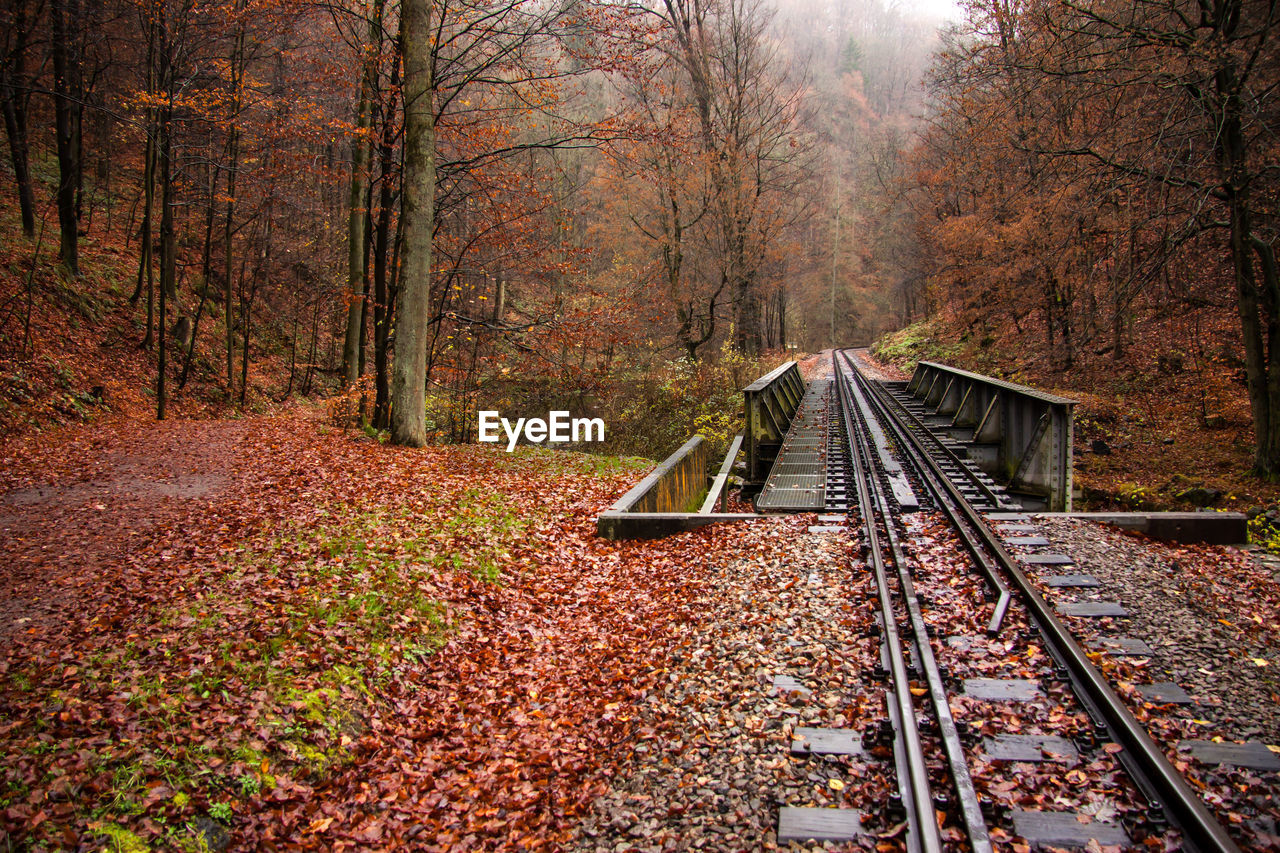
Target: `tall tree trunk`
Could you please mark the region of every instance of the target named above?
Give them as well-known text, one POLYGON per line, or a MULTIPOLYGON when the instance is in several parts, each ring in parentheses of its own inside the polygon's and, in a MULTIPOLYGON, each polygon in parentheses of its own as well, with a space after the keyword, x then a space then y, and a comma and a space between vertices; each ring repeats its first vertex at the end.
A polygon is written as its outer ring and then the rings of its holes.
POLYGON ((834 193, 834 205, 832 231, 832 255, 830 281, 829 320, 829 346, 834 349, 836 345, 836 301, 837 283, 842 234, 841 221, 841 177, 838 169, 835 174, 834 193))
POLYGON ((1259 453, 1266 461, 1265 474, 1272 479, 1280 478, 1280 316, 1280 271, 1277 266, 1274 247, 1268 242, 1251 235, 1250 242, 1258 257, 1262 282, 1261 291, 1264 295, 1262 302, 1267 308, 1268 325, 1267 336, 1268 369, 1267 385, 1270 420, 1266 434, 1258 438, 1259 453))
POLYGON ((23 231, 28 237, 34 236, 35 226, 34 211, 35 205, 29 165, 25 110, 21 105, 21 98, 9 72, 0 70, 0 110, 3 114, 18 194, 23 231))
POLYGON ((305 375, 301 391, 304 396, 309 395, 311 391, 312 381, 315 370, 315 361, 317 353, 319 320, 321 299, 314 298, 312 327, 310 335, 310 343, 305 375))
MULTIPOLYGON (((158 131, 157 124, 157 110, 149 104, 144 113, 144 128, 146 136, 144 150, 143 189, 144 210, 140 230, 140 255, 136 286, 129 302, 135 304, 145 291, 147 299, 146 306, 146 328, 141 347, 148 351, 154 343, 155 316, 154 263, 155 236, 154 231, 154 206, 158 131)), ((146 91, 153 99, 157 94, 156 61, 157 20, 155 16, 147 15, 146 91)))
POLYGON ((372 133, 373 97, 377 81, 377 64, 382 41, 383 0, 374 0, 369 20, 357 115, 357 135, 352 144, 352 170, 349 198, 348 280, 349 294, 348 320, 344 345, 344 378, 348 384, 354 384, 365 371, 365 347, 368 312, 367 282, 370 269, 372 188, 369 181, 369 171, 374 145, 372 133))
POLYGON ((210 281, 212 274, 213 235, 216 216, 216 192, 219 175, 219 171, 214 157, 210 155, 209 162, 206 166, 208 201, 205 212, 205 218, 200 297, 191 328, 191 335, 185 349, 182 371, 179 378, 178 391, 183 390, 188 380, 189 372, 198 336, 200 323, 210 288, 210 281))
POLYGON ((249 363, 249 350, 251 326, 251 308, 256 289, 256 282, 251 284, 249 294, 242 300, 242 335, 239 404, 241 408, 245 407, 247 396, 247 378, 249 363))
MULTIPOLYGON (((137 286, 131 300, 135 303, 146 286, 146 330, 142 344, 143 348, 149 350, 154 342, 154 295, 154 249, 155 245, 154 222, 154 206, 158 131, 156 110, 149 105, 145 112, 146 136, 144 155, 144 209, 141 230, 141 253, 137 286)), ((156 93, 156 45, 157 27, 149 15, 148 34, 147 90, 152 96, 156 93)))
POLYGON ((29 162, 25 89, 29 84, 25 74, 25 64, 28 36, 27 0, 11 0, 11 17, 9 24, 14 43, 6 58, 0 61, 0 110, 3 114, 18 193, 23 231, 29 237, 35 234, 35 205, 29 162))
POLYGON ((787 302, 785 285, 779 283, 776 295, 777 345, 779 349, 785 350, 787 346, 787 302))
POLYGON ((166 415, 167 396, 166 381, 167 359, 167 299, 172 297, 175 290, 176 268, 176 243, 174 222, 175 186, 172 165, 172 109, 174 90, 174 78, 167 25, 162 11, 159 24, 160 85, 166 99, 159 111, 159 148, 161 197, 159 317, 157 327, 158 352, 157 389, 157 418, 162 421, 166 415))
POLYGON ((297 349, 299 320, 298 315, 298 307, 295 301, 293 308, 293 327, 291 335, 290 357, 289 380, 285 391, 282 397, 281 402, 288 400, 292 392, 295 381, 297 364, 297 349))
POLYGON ((433 8, 432 0, 402 0, 402 31, 404 58, 405 152, 402 205, 404 236, 403 258, 404 272, 396 300, 397 328, 391 394, 392 441, 399 445, 422 446, 426 444, 425 403, 427 314, 431 273, 436 171, 436 136, 433 93, 434 77, 432 26, 433 8))
POLYGON ((360 371, 360 347, 364 325, 367 216, 366 188, 369 157, 372 141, 369 133, 373 77, 380 38, 379 22, 382 6, 381 2, 376 2, 374 14, 370 16, 368 41, 365 46, 365 58, 361 65, 360 93, 357 110, 356 134, 352 141, 352 168, 349 189, 348 250, 347 276, 348 280, 348 313, 343 358, 344 380, 349 386, 357 381, 360 371))
MULTIPOLYGON (((155 111, 149 105, 144 112, 144 129, 146 136, 144 148, 143 193, 144 208, 140 232, 140 257, 135 290, 129 299, 134 305, 141 296, 150 266, 154 247, 153 238, 153 219, 155 172, 155 111)), ((146 91, 152 96, 155 91, 155 73, 154 26, 150 26, 148 36, 146 91)), ((150 345, 151 328, 149 323, 144 347, 150 345)))
MULTIPOLYGON (((360 316, 360 326, 357 339, 358 345, 357 368, 356 373, 357 377, 365 376, 366 366, 369 314, 369 295, 367 291, 367 284, 371 271, 374 240, 373 199, 373 189, 371 180, 366 190, 365 209, 365 229, 363 267, 362 309, 360 316)), ((365 401, 362 395, 361 405, 363 418, 365 401)), ((372 160, 372 146, 369 153, 372 160)))
POLYGON ((762 348, 761 319, 761 308, 759 295, 746 277, 738 276, 737 297, 737 349, 742 353, 753 356, 759 354, 762 348))
POLYGON ((241 408, 245 405, 247 397, 248 375, 250 360, 250 344, 252 317, 252 310, 261 281, 270 274, 272 263, 273 241, 273 203, 269 200, 274 197, 275 186, 268 185, 266 195, 268 201, 262 215, 262 240, 260 253, 255 251, 255 265, 247 289, 242 284, 241 319, 243 327, 239 397, 241 408))
POLYGON ((382 133, 379 149, 379 215, 375 237, 373 270, 374 288, 374 335, 375 397, 373 423, 377 429, 389 428, 389 396, 388 355, 389 335, 392 315, 388 277, 388 254, 392 237, 392 220, 395 203, 394 183, 398 164, 394 159, 396 131, 396 99, 400 86, 400 50, 398 36, 395 53, 392 59, 391 77, 386 108, 382 112, 382 133))
MULTIPOLYGON (((232 58, 232 80, 233 92, 227 142, 227 204, 225 216, 223 238, 225 277, 224 321, 225 327, 225 362, 228 397, 233 399, 235 393, 234 370, 234 315, 233 244, 237 183, 239 144, 240 140, 238 120, 242 102, 243 88, 245 41, 245 29, 242 22, 238 27, 232 58)), ((243 10, 243 0, 237 0, 237 10, 243 10)))
POLYGON ((179 380, 178 391, 180 392, 184 389, 187 382, 197 340, 201 318, 209 290, 207 286, 202 289, 195 316, 192 324, 191 337, 185 352, 183 367, 179 380))
POLYGON ((61 236, 60 259, 71 276, 79 276, 78 239, 79 189, 81 185, 81 127, 83 95, 79 0, 51 0, 50 12, 54 74, 56 147, 59 166, 59 182, 56 194, 61 236))
MULTIPOLYGON (((1273 255, 1263 254, 1261 287, 1255 265, 1255 251, 1261 243, 1253 233, 1251 178, 1244 128, 1244 106, 1241 95, 1243 84, 1233 55, 1224 48, 1214 78, 1217 110, 1205 116, 1213 123, 1214 154, 1222 193, 1227 205, 1230 249, 1245 356, 1247 383, 1255 430, 1255 471, 1268 479, 1280 478, 1280 285, 1277 281, 1273 255)), ((1240 0, 1229 0, 1214 8, 1219 13, 1215 24, 1228 45, 1239 22, 1240 0)))

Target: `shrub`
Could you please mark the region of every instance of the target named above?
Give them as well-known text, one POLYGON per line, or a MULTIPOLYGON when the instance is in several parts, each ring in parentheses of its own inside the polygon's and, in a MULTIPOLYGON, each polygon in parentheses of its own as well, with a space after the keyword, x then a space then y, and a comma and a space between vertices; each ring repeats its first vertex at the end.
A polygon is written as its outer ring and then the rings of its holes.
POLYGON ((362 427, 372 412, 375 395, 374 380, 371 375, 362 376, 355 384, 349 386, 341 393, 328 399, 325 404, 327 419, 331 425, 345 429, 362 427))
POLYGON ((743 387, 770 370, 784 359, 776 355, 753 359, 745 357, 726 345, 711 358, 695 362, 682 358, 660 363, 645 371, 625 375, 616 382, 602 401, 602 414, 609 429, 605 452, 661 459, 677 448, 692 435, 701 433, 708 442, 713 460, 719 458, 743 425, 743 387))

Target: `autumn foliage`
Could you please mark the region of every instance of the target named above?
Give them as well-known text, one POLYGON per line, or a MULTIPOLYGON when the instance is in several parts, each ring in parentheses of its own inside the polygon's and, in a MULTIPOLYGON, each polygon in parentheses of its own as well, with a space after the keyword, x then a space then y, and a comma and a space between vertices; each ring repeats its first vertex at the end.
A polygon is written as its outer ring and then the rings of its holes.
POLYGON ((967 26, 953 33, 932 74, 930 126, 912 156, 907 191, 917 200, 925 286, 916 289, 917 310, 940 318, 950 333, 977 351, 1017 351, 1021 364, 1000 367, 1041 372, 1170 377, 1201 399, 1186 399, 1187 414, 1207 425, 1236 425, 1235 399, 1247 400, 1254 433, 1253 464, 1258 472, 1273 477, 1279 464, 1275 410, 1276 349, 1267 329, 1275 326, 1278 288, 1274 251, 1277 223, 1275 104, 1268 94, 1277 82, 1276 9, 1259 3, 1037 2, 970 4, 967 26))

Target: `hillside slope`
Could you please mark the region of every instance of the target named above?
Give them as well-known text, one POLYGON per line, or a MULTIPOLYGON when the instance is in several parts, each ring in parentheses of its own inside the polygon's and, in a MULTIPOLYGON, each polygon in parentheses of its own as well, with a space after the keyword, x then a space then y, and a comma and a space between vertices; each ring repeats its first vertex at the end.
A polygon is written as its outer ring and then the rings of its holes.
MULTIPOLYGON (((49 221, 35 239, 23 238, 14 206, 7 199, 0 203, 0 230, 14 237, 0 243, 0 436, 65 423, 120 415, 134 417, 155 414, 158 353, 155 343, 145 348, 147 307, 145 290, 136 302, 130 301, 137 281, 138 245, 126 237, 127 221, 94 229, 81 239, 82 276, 71 280, 58 268, 56 223, 49 221)), ((238 335, 235 366, 236 398, 230 396, 225 374, 225 327, 221 319, 220 293, 210 287, 202 303, 199 276, 184 275, 168 313, 168 375, 169 415, 204 416, 227 411, 239 398, 240 355, 238 335), (179 388, 187 353, 175 337, 180 317, 192 322, 200 313, 186 386, 179 388)), ((293 353, 289 330, 275 328, 268 317, 255 315, 244 409, 266 412, 292 392, 330 390, 334 379, 318 365, 311 371, 309 385, 303 353, 293 353)))

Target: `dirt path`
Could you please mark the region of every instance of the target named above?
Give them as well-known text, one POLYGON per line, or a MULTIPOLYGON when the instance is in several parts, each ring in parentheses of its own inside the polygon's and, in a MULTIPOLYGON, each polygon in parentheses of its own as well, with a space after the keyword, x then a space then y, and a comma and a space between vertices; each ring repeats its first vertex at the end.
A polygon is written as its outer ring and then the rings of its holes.
POLYGON ((97 609, 119 584, 130 585, 130 559, 160 535, 197 525, 254 455, 254 420, 237 421, 179 421, 80 428, 11 444, 5 451, 5 476, 0 495, 0 644, 11 644, 19 633, 51 639, 71 615, 97 609))

